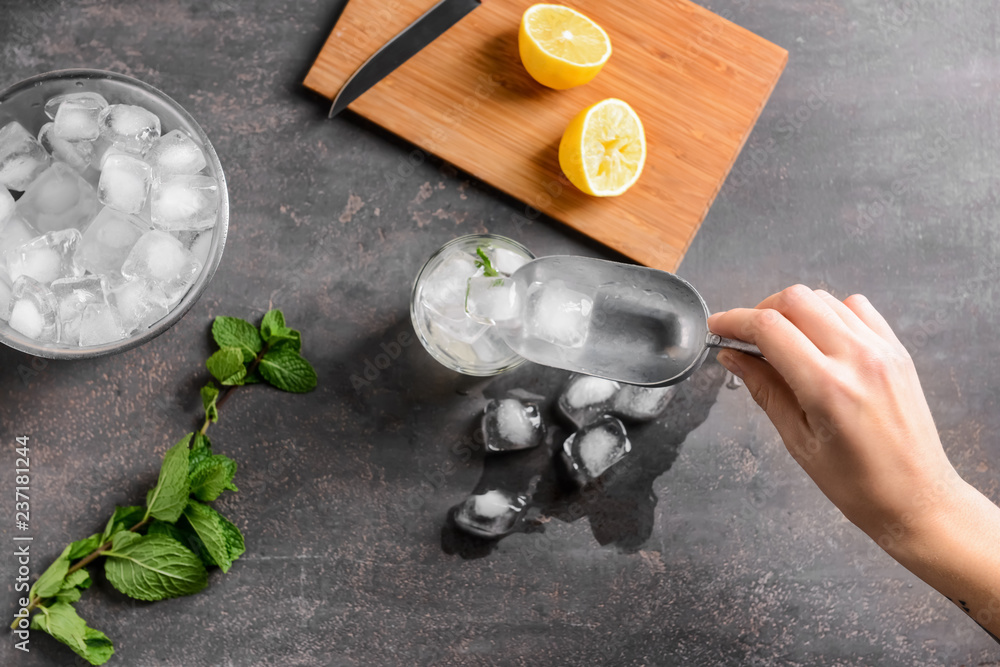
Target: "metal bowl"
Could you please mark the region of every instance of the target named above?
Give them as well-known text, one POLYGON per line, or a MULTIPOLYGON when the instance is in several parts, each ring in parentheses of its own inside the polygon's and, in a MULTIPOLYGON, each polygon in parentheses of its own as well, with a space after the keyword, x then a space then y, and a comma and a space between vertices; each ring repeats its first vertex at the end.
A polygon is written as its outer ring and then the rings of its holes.
POLYGON ((150 327, 118 341, 97 346, 76 347, 58 343, 40 343, 15 331, 4 321, 0 321, 0 343, 35 356, 56 359, 82 359, 111 355, 139 346, 160 335, 180 320, 205 291, 221 260, 227 236, 229 220, 228 192, 221 163, 215 150, 205 132, 180 104, 156 88, 131 77, 107 71, 83 69, 72 69, 51 72, 26 79, 0 92, 0 127, 15 119, 35 135, 48 120, 43 111, 45 101, 56 95, 69 92, 93 91, 99 93, 113 103, 139 104, 160 116, 163 134, 175 129, 185 131, 199 143, 204 150, 210 172, 218 181, 220 201, 208 260, 193 285, 167 316, 150 327))

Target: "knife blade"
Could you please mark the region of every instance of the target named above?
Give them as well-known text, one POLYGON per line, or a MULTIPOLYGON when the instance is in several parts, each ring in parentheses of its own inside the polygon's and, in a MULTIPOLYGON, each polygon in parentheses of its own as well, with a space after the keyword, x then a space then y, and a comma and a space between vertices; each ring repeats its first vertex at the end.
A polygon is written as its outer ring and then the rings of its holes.
POLYGON ((333 101, 328 117, 334 117, 361 95, 437 38, 470 12, 481 4, 481 0, 441 0, 385 44, 362 64, 343 85, 333 101))

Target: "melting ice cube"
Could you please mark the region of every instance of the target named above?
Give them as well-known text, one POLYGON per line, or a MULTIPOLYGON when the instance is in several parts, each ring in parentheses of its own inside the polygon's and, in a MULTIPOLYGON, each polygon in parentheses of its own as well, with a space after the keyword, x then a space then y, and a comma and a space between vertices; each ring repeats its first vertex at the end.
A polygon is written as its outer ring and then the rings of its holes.
POLYGON ((422 282, 420 298, 426 307, 433 312, 448 319, 455 320, 467 319, 465 309, 467 287, 469 278, 482 274, 482 269, 478 267, 471 256, 463 252, 453 250, 444 256, 441 262, 422 282))
POLYGON ((126 335, 118 314, 112 306, 106 303, 90 304, 85 309, 81 319, 79 331, 79 344, 84 347, 104 344, 120 340, 126 335))
POLYGON ((83 141, 91 141, 98 138, 100 131, 98 124, 98 115, 104 107, 92 99, 77 98, 65 100, 58 108, 54 120, 54 133, 60 138, 70 142, 83 141))
POLYGON ((170 304, 162 289, 149 281, 142 279, 136 279, 127 281, 111 290, 108 301, 117 309, 124 330, 129 333, 138 330, 147 328, 164 317, 169 313, 170 304))
POLYGON ((485 438, 486 448, 491 451, 502 451, 526 449, 538 446, 544 438, 545 429, 537 403, 508 398, 499 400, 494 399, 487 404, 482 421, 482 427, 485 438))
POLYGON ((518 318, 520 302, 518 296, 516 283, 509 278, 477 276, 469 279, 466 298, 466 312, 472 319, 485 324, 509 323, 518 318))
POLYGON ((75 228, 81 230, 92 220, 98 209, 96 192, 75 170, 60 162, 56 162, 35 180, 17 203, 17 213, 30 222, 41 232, 48 232, 75 228))
POLYGON ((102 109, 108 106, 107 100, 101 95, 95 92, 75 92, 57 95, 47 100, 44 106, 44 113, 51 119, 55 118, 59 107, 64 101, 83 102, 89 102, 91 105, 102 109))
POLYGON ((499 272, 508 276, 512 274, 519 268, 531 260, 513 251, 503 248, 493 248, 487 252, 495 269, 499 272))
POLYGON ((456 508, 454 515, 455 524, 464 531, 484 538, 498 538, 510 532, 515 525, 518 517, 526 506, 527 501, 524 496, 510 494, 501 490, 491 490, 482 494, 470 496, 456 508))
POLYGON ((179 130, 173 130, 159 138, 153 145, 146 157, 158 178, 170 174, 196 174, 208 165, 203 151, 188 135, 179 130))
POLYGON ((122 275, 129 279, 143 278, 160 287, 171 302, 180 299, 194 282, 201 268, 201 264, 194 257, 177 239, 165 232, 155 230, 145 233, 137 242, 124 262, 121 269, 122 275))
POLYGON ((152 112, 140 106, 124 104, 112 104, 102 110, 99 115, 98 120, 101 136, 116 146, 131 153, 142 154, 149 150, 155 140, 160 136, 161 130, 160 119, 152 112))
POLYGON ((57 314, 59 325, 59 342, 75 345, 80 345, 80 329, 84 311, 89 305, 101 304, 106 302, 106 281, 101 276, 87 276, 83 277, 56 280, 52 284, 51 289, 57 305, 57 314))
POLYGON ((109 207, 104 206, 83 234, 76 256, 78 263, 85 269, 96 274, 113 275, 120 273, 122 265, 137 241, 149 229, 138 218, 109 207))
POLYGON ((74 142, 68 141, 56 135, 54 131, 54 122, 43 125, 38 134, 38 139, 41 144, 56 160, 64 162, 82 175, 89 167, 93 156, 93 143, 88 141, 74 142))
POLYGON ((557 400, 557 407, 562 414, 579 428, 597 417, 614 411, 615 398, 621 387, 619 383, 601 378, 583 375, 573 375, 570 379, 557 400))
POLYGON ((78 229, 68 229, 63 231, 50 232, 27 243, 7 252, 6 259, 10 277, 15 281, 22 276, 27 276, 44 285, 48 285, 60 278, 77 277, 83 275, 83 269, 75 262, 75 251, 82 237, 78 229))
POLYGON ((2 264, 6 251, 16 248, 40 236, 40 233, 22 218, 16 214, 5 223, 0 223, 0 264, 2 264))
POLYGON ((561 457, 571 477, 582 486, 596 479, 621 460, 631 451, 631 444, 624 426, 620 420, 608 414, 585 426, 570 436, 564 443, 561 457))
POLYGON ((101 203, 126 213, 139 213, 144 207, 152 180, 152 171, 149 165, 139 157, 126 154, 113 154, 104 156, 98 191, 101 203))
POLYGON ((51 158, 35 137, 30 134, 21 124, 15 121, 0 127, 0 184, 14 190, 24 191, 36 177, 48 168, 51 158))
POLYGON ((23 276, 13 282, 9 323, 11 328, 29 338, 42 342, 55 342, 58 334, 56 304, 52 293, 48 288, 29 277, 23 276))
POLYGON ((178 174, 159 177, 153 185, 152 191, 151 220, 156 228, 166 231, 209 229, 215 225, 219 203, 219 191, 217 179, 208 176, 178 174))
POLYGON ((534 283, 528 289, 527 299, 528 303, 525 316, 525 327, 527 335, 563 348, 578 348, 584 345, 587 338, 593 301, 590 297, 571 288, 564 280, 552 280, 545 283, 534 283))
POLYGON ((646 387, 623 384, 621 390, 614 398, 613 413, 624 419, 640 422, 653 420, 662 415, 676 392, 676 386, 656 387, 646 387))

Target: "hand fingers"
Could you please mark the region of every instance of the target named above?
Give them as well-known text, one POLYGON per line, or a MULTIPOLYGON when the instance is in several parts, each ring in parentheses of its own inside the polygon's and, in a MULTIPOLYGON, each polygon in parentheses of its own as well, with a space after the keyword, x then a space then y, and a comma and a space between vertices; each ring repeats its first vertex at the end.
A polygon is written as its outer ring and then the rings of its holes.
POLYGON ((866 297, 860 294, 855 294, 844 300, 844 305, 857 315, 860 320, 880 337, 888 342, 903 346, 897 337, 888 323, 874 307, 866 297))
POLYGON ((814 343, 817 348, 825 354, 835 354, 846 351, 850 345, 851 331, 840 317, 823 298, 804 285, 794 285, 767 298, 759 304, 756 308, 773 308, 783 315, 814 343))
POLYGON ((871 328, 860 319, 855 312, 838 299, 828 292, 824 290, 815 290, 815 292, 841 319, 848 328, 857 335, 863 337, 870 335, 872 332, 871 328))
POLYGON ((778 372, 769 363, 732 350, 725 349, 719 351, 717 358, 724 367, 733 372, 743 380, 753 399, 764 411, 775 426, 785 443, 800 443, 809 437, 810 430, 804 414, 794 393, 778 372))
POLYGON ((777 311, 769 309, 736 309, 725 312, 713 314, 709 319, 710 330, 722 336, 747 341, 758 346, 771 365, 800 399, 808 389, 820 382, 825 362, 824 356, 810 340, 792 323, 777 311))

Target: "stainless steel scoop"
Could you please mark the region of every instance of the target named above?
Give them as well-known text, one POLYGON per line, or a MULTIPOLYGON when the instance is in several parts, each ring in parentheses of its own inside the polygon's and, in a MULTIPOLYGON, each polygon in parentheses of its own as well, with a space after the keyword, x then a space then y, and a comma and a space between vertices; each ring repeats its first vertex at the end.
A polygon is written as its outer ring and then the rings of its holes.
POLYGON ((521 303, 520 317, 508 323, 498 322, 498 329, 505 341, 515 352, 535 363, 637 385, 657 386, 678 383, 693 374, 705 360, 710 347, 726 347, 763 358, 759 349, 751 344, 721 337, 709 331, 707 321, 709 311, 702 297, 689 283, 673 274, 645 267, 576 256, 549 256, 534 260, 519 268, 510 278, 521 303))

